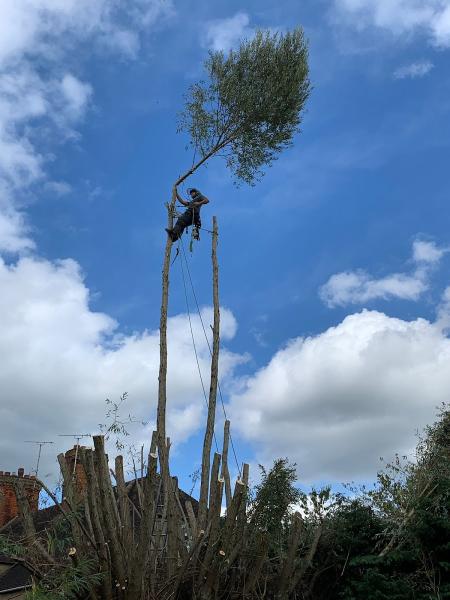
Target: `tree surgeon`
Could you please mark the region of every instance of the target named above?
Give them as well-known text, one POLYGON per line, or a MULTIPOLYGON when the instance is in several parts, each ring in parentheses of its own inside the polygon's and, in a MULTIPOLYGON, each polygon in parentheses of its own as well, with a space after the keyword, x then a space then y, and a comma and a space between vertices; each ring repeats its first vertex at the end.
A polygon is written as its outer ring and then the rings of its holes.
POLYGON ((178 219, 174 227, 171 229, 166 228, 167 233, 171 236, 172 240, 175 241, 180 237, 185 229, 186 228, 192 225, 194 227, 193 236, 198 239, 199 233, 198 233, 201 226, 200 212, 201 206, 209 203, 209 199, 200 193, 196 188, 192 188, 188 190, 191 200, 186 202, 179 194, 177 189, 176 193, 177 199, 184 206, 188 208, 178 219))

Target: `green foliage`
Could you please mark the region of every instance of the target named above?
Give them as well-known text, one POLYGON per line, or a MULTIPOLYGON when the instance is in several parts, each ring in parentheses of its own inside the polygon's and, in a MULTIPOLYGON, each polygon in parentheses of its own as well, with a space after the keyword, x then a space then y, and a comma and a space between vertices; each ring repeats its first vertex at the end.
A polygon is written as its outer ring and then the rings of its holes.
POLYGON ((443 405, 436 423, 426 428, 424 435, 420 438, 416 451, 416 460, 412 462, 398 458, 379 474, 377 489, 367 494, 366 500, 371 504, 383 527, 382 534, 375 539, 372 554, 359 555, 352 560, 350 566, 352 577, 348 580, 342 598, 356 600, 368 597, 408 599, 450 598, 450 410, 443 405), (389 548, 388 553, 379 556, 380 548, 389 548))
POLYGON ((283 34, 258 31, 253 39, 242 41, 238 49, 225 55, 222 51, 211 52, 205 66, 209 81, 201 81, 190 87, 186 100, 185 109, 180 115, 179 130, 188 131, 192 144, 202 157, 217 153, 225 157, 227 165, 238 179, 251 184, 263 174, 261 168, 272 163, 283 149, 291 145, 294 134, 299 131, 304 107, 310 93, 307 43, 302 29, 298 28, 293 31, 283 34))
MULTIPOLYGON (((67 553, 67 550, 74 545, 73 533, 69 522, 60 515, 52 520, 51 527, 46 528, 46 542, 47 550, 51 555, 59 557, 67 553)), ((82 508, 81 506, 74 509, 75 512, 82 516, 82 508)))
POLYGON ((99 424, 99 429, 104 436, 106 441, 114 438, 114 443, 117 450, 120 451, 125 448, 125 438, 130 436, 126 426, 130 423, 138 423, 145 427, 148 424, 144 421, 136 420, 130 413, 124 420, 121 414, 121 410, 128 397, 128 393, 124 392, 117 402, 107 398, 105 401, 107 406, 106 417, 108 423, 104 424, 99 424))
MULTIPOLYGON (((42 579, 25 595, 25 600, 69 600, 79 598, 79 594, 87 592, 92 587, 97 587, 102 580, 102 575, 96 572, 96 561, 89 559, 80 559, 77 565, 62 563, 56 565, 47 570, 42 579)), ((34 565, 35 557, 31 555, 29 549, 20 543, 11 541, 4 535, 0 535, 0 553, 12 557, 28 560, 29 566, 37 566, 42 573, 44 565, 38 564, 34 565)), ((48 541, 48 551, 56 550, 52 545, 56 542, 60 553, 68 540, 67 530, 57 527, 51 534, 53 542, 48 541), (61 536, 60 540, 57 535, 61 536)))
POLYGON ((25 600, 74 600, 81 597, 91 589, 96 587, 102 582, 102 575, 95 572, 95 561, 88 559, 80 559, 77 565, 65 565, 64 568, 53 569, 35 586, 25 595, 25 600))
POLYGON ((289 522, 289 518, 292 512, 292 506, 299 502, 302 493, 294 486, 297 477, 295 464, 289 464, 287 459, 276 459, 270 472, 260 465, 262 480, 255 488, 250 511, 250 520, 252 531, 264 531, 275 546, 279 546, 283 543, 285 531, 289 522))
POLYGON ((23 557, 26 553, 26 548, 17 542, 9 539, 6 535, 0 533, 0 554, 12 557, 23 557))

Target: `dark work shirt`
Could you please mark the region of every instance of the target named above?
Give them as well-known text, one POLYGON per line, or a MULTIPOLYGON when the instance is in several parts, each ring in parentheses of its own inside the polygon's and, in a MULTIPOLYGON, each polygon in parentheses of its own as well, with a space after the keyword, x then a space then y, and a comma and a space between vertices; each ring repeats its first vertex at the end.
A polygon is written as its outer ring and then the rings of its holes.
POLYGON ((194 197, 196 198, 189 202, 189 205, 187 209, 191 214, 193 210, 195 216, 199 216, 200 212, 201 206, 194 206, 195 203, 203 200, 204 196, 200 194, 194 197))

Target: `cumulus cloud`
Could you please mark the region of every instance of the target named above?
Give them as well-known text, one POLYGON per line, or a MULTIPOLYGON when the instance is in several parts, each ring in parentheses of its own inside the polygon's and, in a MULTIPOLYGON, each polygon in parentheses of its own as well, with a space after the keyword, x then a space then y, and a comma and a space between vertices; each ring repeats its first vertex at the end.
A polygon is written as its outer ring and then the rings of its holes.
POLYGON ((92 93, 92 87, 89 83, 84 83, 68 72, 64 76, 61 82, 62 93, 66 101, 66 109, 68 116, 72 119, 78 119, 82 117, 92 93))
POLYGON ((207 46, 214 50, 221 50, 226 51, 238 44, 239 40, 252 37, 254 33, 253 29, 249 27, 250 19, 248 14, 244 12, 238 12, 232 17, 211 21, 207 24, 206 33, 206 38, 207 46))
POLYGON ((408 78, 412 79, 424 77, 427 74, 434 68, 434 64, 429 61, 419 61, 400 67, 394 71, 393 75, 394 79, 404 79, 408 78))
MULTIPOLYGON (((94 42, 105 43, 106 36, 111 36, 117 40, 127 32, 131 37, 144 27, 152 26, 158 19, 171 15, 174 10, 171 0, 136 0, 125 7, 112 0, 26 0, 2 0, 0 7, 0 63, 10 60, 16 60, 30 54, 38 53, 47 57, 58 57, 62 46, 69 44, 75 39, 92 37, 94 42)), ((129 52, 129 44, 118 43, 114 48, 119 52, 129 52)))
POLYGON ((77 124, 83 117, 93 92, 91 85, 61 68, 66 55, 80 43, 90 42, 94 49, 130 58, 138 53, 140 42, 140 33, 160 19, 172 14, 173 8, 171 1, 153 0, 139 0, 124 8, 112 0, 24 0, 3 0, 0 4, 0 209, 1 213, 0 250, 17 251, 32 245, 21 208, 24 190, 45 179, 45 163, 50 153, 39 138, 40 125, 45 124, 46 143, 51 132, 60 140, 74 137, 77 124), (3 188, 8 188, 8 194, 4 193, 3 188))
POLYGON ((437 247, 435 243, 426 241, 416 240, 413 245, 413 260, 417 266, 411 274, 395 273, 377 279, 362 270, 342 272, 331 276, 327 282, 320 288, 319 295, 323 302, 329 307, 342 306, 349 304, 364 303, 379 299, 385 299, 396 298, 406 300, 416 301, 429 287, 428 281, 430 272, 433 266, 437 265, 448 249, 437 247))
POLYGON ((416 240, 413 245, 413 260, 418 263, 437 264, 443 257, 446 252, 448 252, 448 248, 439 248, 435 243, 426 241, 416 240))
MULTIPOLYGON (((53 440, 57 442, 42 464, 42 473, 51 472, 56 475, 55 455, 71 442, 56 436, 61 433, 98 433, 98 423, 105 423, 105 398, 117 400, 124 391, 128 392, 129 398, 123 410, 125 417, 129 412, 139 421, 149 421, 156 413, 159 360, 159 330, 152 330, 125 336, 120 334, 116 322, 106 314, 94 311, 89 307, 90 296, 78 264, 73 259, 51 262, 30 257, 24 257, 9 265, 0 259, 0 330, 0 387, 2 391, 0 418, 2 433, 0 440, 1 469, 13 470, 22 465, 29 470, 34 467, 32 448, 22 445, 24 440, 53 440)), ((203 424, 205 405, 194 356, 187 314, 169 317, 168 396, 168 432, 177 443, 185 440, 203 424)), ((198 317, 193 317, 193 325, 200 365, 205 383, 209 388, 209 352, 198 317)), ((226 379, 244 358, 224 349, 220 365, 221 377, 226 379)), ((223 309, 222 314, 222 338, 225 343, 236 334, 236 322, 230 311, 223 309)), ((129 429, 135 440, 149 440, 153 423, 146 428, 130 424, 129 429)), ((212 322, 212 310, 205 307, 202 311, 205 324, 212 322)))
POLYGON ((25 252, 34 248, 34 244, 31 239, 24 234, 27 230, 23 217, 18 211, 8 210, 0 211, 0 251, 11 253, 25 252))
POLYGON ((385 30, 396 36, 409 36, 417 34, 421 34, 427 37, 432 45, 447 49, 450 45, 450 6, 447 0, 398 0, 394 2, 390 0, 334 0, 334 16, 337 20, 351 25, 360 30, 370 26, 385 30))
POLYGON ((365 310, 347 317, 338 325, 316 336, 293 339, 271 359, 267 365, 242 383, 242 388, 232 397, 230 410, 233 423, 244 437, 256 446, 260 461, 270 462, 274 456, 287 456, 298 463, 300 478, 308 482, 322 480, 338 482, 360 479, 373 479, 381 456, 389 459, 397 452, 408 455, 415 446, 415 430, 433 421, 438 404, 449 401, 450 377, 450 341, 440 326, 421 319, 409 321, 393 318, 379 312, 365 310))

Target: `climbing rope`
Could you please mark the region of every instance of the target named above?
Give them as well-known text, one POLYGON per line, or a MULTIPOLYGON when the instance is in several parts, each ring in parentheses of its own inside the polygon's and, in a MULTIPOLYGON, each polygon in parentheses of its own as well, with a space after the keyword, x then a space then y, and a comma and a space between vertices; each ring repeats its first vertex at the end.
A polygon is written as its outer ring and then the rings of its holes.
MULTIPOLYGON (((212 350, 203 320, 194 287, 190 271, 184 246, 182 238, 180 238, 182 253, 182 260, 184 257, 184 260, 190 283, 198 314, 211 357, 212 357, 212 350)), ((237 456, 233 440, 230 432, 230 442, 240 479, 241 477, 241 468, 237 456)), ((223 413, 226 421, 228 420, 219 379, 218 379, 218 389, 223 413)), ((183 272, 183 283, 185 283, 184 276, 184 269, 183 272)), ((187 299, 186 287, 185 286, 186 303, 187 299)), ((191 324, 190 315, 188 311, 189 321, 191 324)), ((196 349, 194 343, 194 349, 197 357, 196 349)), ((191 333, 193 337, 192 326, 191 328, 191 333)), ((206 393, 203 387, 205 396, 206 401, 206 393)), ((201 385, 203 386, 203 380, 201 385)), ((197 363, 198 365, 198 358, 197 363)), ((217 448, 217 441, 216 446, 217 448)))
MULTIPOLYGON (((195 355, 197 366, 202 388, 206 407, 208 410, 208 401, 205 388, 198 356, 192 324, 188 298, 186 282, 184 269, 182 260, 180 263, 182 277, 188 318, 191 336, 195 355)), ((217 453, 219 453, 219 451, 216 437, 215 432, 213 432, 214 440, 217 453)), ((179 244, 177 250, 177 254, 178 256, 179 244)))

